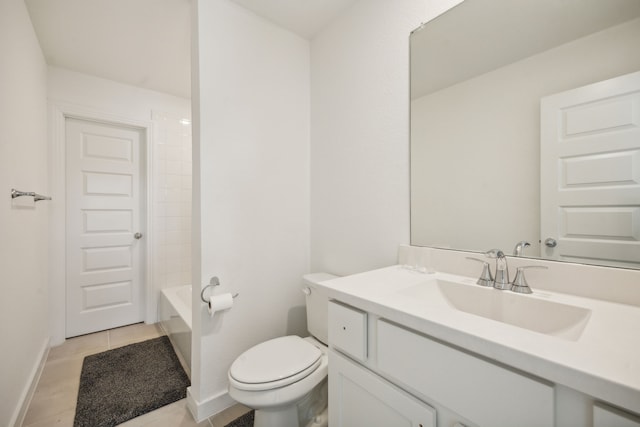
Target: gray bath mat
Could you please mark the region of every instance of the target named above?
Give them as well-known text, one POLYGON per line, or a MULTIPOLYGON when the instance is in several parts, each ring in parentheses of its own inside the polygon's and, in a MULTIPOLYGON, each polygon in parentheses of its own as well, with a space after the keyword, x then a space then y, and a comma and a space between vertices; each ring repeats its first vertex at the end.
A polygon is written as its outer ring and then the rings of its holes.
POLYGON ((190 382, 166 336, 157 338, 85 357, 82 368, 75 418, 73 427, 111 427, 186 397, 186 390, 190 382))
POLYGON ((237 418, 233 421, 227 424, 225 427, 253 427, 254 423, 254 418, 255 412, 256 411, 252 410, 251 411, 237 418))

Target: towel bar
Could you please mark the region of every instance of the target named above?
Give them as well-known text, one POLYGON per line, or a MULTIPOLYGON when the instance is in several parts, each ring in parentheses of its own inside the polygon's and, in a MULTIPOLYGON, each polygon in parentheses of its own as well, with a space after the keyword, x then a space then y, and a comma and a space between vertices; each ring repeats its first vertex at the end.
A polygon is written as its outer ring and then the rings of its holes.
POLYGON ((52 198, 48 196, 44 196, 36 193, 34 192, 26 192, 14 189, 12 189, 11 192, 11 198, 14 199, 18 197, 24 197, 22 196, 32 197, 34 198, 34 202, 37 202, 43 200, 52 200, 52 198))

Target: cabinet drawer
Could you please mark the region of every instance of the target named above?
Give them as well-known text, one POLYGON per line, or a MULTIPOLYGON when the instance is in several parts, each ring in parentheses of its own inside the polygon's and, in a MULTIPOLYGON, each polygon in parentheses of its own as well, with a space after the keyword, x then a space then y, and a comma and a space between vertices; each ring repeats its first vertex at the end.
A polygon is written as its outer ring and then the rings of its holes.
POLYGON ((367 313, 357 309, 339 303, 334 301, 329 302, 328 319, 328 326, 329 342, 331 346, 341 350, 341 351, 358 360, 365 361, 367 355, 366 348, 367 342, 366 338, 367 330, 366 326, 367 320, 367 313))
POLYGON ((495 427, 527 427, 552 426, 554 422, 554 394, 553 387, 545 383, 506 369, 482 359, 380 319, 377 323, 377 350, 378 370, 387 376, 396 380, 420 394, 441 404, 479 425, 495 427))

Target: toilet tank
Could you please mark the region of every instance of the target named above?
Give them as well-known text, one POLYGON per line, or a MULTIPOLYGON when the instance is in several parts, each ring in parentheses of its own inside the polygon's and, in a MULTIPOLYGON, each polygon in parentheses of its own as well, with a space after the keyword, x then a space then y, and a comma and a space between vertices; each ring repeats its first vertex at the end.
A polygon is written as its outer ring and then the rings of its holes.
POLYGON ((339 277, 326 273, 311 273, 303 276, 303 290, 306 296, 307 324, 308 332, 314 337, 326 345, 328 344, 328 296, 325 290, 318 287, 318 283, 324 281, 339 277))

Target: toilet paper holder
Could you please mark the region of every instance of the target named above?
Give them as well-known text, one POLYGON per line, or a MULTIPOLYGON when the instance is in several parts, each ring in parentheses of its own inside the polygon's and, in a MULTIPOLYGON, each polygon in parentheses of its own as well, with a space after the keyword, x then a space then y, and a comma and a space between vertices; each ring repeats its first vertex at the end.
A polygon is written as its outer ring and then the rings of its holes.
MULTIPOLYGON (((219 286, 220 284, 219 277, 215 276, 210 279, 210 280, 209 284, 205 286, 202 290, 200 295, 203 302, 208 304, 209 303, 209 299, 205 299, 204 294, 205 290, 212 287, 219 286)), ((240 293, 235 293, 231 296, 235 299, 239 294, 240 293)))

